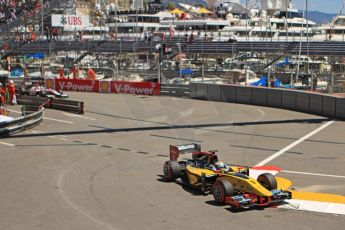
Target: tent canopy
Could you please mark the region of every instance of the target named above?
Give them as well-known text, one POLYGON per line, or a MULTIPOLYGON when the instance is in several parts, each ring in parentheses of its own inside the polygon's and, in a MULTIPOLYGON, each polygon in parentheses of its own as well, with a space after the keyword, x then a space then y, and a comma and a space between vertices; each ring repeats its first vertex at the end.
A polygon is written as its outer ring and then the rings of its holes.
POLYGON ((214 13, 205 8, 201 8, 196 11, 198 14, 210 14, 214 13))
POLYGON ((177 14, 179 15, 185 12, 177 8, 173 9, 175 10, 170 11, 171 14, 177 14))

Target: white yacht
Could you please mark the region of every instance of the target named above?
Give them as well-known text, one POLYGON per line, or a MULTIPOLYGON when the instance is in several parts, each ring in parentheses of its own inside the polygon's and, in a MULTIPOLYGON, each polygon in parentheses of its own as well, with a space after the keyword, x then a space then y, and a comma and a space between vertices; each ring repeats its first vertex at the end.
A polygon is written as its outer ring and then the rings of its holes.
POLYGON ((305 19, 302 14, 297 9, 293 9, 290 1, 274 0, 261 0, 261 9, 248 9, 248 17, 243 18, 236 24, 223 28, 221 35, 222 39, 224 40, 235 37, 236 40, 243 41, 264 41, 268 40, 273 41, 294 41, 307 40, 307 38, 313 38, 317 31, 317 25, 315 22, 305 19), (281 2, 288 2, 288 5, 285 5, 281 2), (267 2, 271 2, 273 4, 268 4, 267 2))
POLYGON ((345 41, 345 15, 339 15, 335 17, 334 18, 331 23, 327 24, 324 24, 318 28, 322 30, 322 34, 316 36, 315 39, 316 40, 327 41, 345 41))

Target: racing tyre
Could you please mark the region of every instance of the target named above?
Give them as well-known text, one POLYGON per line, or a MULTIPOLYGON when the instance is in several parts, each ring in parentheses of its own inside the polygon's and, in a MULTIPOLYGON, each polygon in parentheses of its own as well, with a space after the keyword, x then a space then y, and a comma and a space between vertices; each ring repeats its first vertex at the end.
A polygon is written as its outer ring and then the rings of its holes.
POLYGON ((226 197, 229 196, 233 196, 234 194, 234 192, 233 187, 231 183, 225 179, 218 179, 214 184, 212 189, 212 193, 215 201, 218 203, 224 204, 226 201, 226 197))
POLYGON ((258 176, 257 181, 264 187, 268 190, 273 190, 277 189, 277 183, 276 179, 272 174, 268 173, 265 173, 258 176))
POLYGON ((164 177, 167 181, 173 181, 181 176, 181 168, 178 162, 176 161, 166 161, 163 167, 163 171, 164 177))

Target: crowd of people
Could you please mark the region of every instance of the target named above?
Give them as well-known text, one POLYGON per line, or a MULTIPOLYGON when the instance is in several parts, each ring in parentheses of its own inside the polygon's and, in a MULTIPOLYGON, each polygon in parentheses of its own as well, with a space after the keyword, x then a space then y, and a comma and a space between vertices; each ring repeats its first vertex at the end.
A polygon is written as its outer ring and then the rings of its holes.
MULTIPOLYGON (((37 13, 37 10, 41 9, 42 5, 42 1, 40 0, 0 0, 0 24, 8 23, 15 20, 22 15, 26 15, 33 16, 37 13)), ((53 0, 43 0, 43 4, 45 4, 45 6, 49 6, 49 2, 53 0)))

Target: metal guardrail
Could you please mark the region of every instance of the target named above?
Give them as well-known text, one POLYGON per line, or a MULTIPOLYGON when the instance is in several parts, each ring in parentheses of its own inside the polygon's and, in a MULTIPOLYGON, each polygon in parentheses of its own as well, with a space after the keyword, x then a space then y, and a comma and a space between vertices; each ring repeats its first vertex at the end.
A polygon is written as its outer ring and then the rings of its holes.
POLYGON ((189 85, 185 85, 181 84, 178 85, 174 84, 161 84, 161 95, 165 96, 182 97, 189 97, 190 91, 190 89, 189 85))
POLYGON ((28 109, 37 106, 52 109, 60 110, 73 113, 79 114, 83 114, 84 112, 84 102, 79 101, 75 101, 60 99, 51 99, 43 97, 30 96, 24 95, 19 95, 17 98, 17 103, 21 105, 26 105, 28 109))
POLYGON ((29 115, 20 117, 10 122, 5 122, 7 123, 0 124, 0 137, 8 136, 28 129, 36 126, 43 120, 44 114, 44 110, 45 109, 41 108, 39 110, 29 115))

